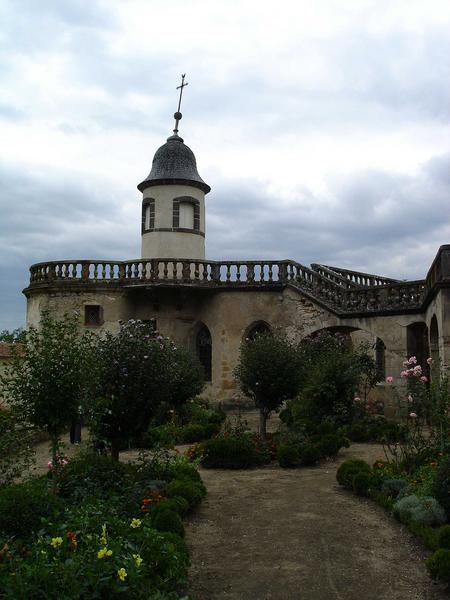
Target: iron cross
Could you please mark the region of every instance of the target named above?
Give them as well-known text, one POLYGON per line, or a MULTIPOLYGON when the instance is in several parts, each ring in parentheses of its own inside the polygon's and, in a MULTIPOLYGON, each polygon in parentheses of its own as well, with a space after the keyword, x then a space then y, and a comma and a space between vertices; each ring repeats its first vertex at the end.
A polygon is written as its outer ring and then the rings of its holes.
POLYGON ((178 124, 182 117, 182 115, 180 111, 181 104, 183 91, 183 88, 188 85, 188 82, 184 82, 186 74, 182 74, 182 80, 181 85, 176 87, 177 91, 179 88, 180 92, 179 99, 178 108, 174 115, 175 121, 175 126, 174 130, 173 130, 175 134, 178 134, 178 124))
POLYGON ((182 82, 180 86, 176 86, 178 87, 175 89, 180 89, 180 93, 178 107, 177 112, 181 111, 180 110, 182 98, 183 88, 188 85, 188 82, 185 83, 184 81, 186 74, 182 74, 182 82))

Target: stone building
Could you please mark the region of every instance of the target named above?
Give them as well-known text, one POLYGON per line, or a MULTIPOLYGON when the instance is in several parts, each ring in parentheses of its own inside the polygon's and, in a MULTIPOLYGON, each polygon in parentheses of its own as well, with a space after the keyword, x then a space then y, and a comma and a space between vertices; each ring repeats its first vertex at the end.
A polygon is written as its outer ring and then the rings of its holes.
POLYGON ((205 259, 205 197, 211 190, 199 175, 194 154, 178 134, 178 123, 182 114, 177 112, 174 134, 156 151, 150 173, 138 186, 142 196, 141 227, 142 247, 141 258, 119 262, 94 260, 52 261, 32 265, 29 285, 24 291, 27 298, 27 325, 38 325, 42 309, 60 317, 76 309, 80 314, 81 326, 100 330, 118 330, 119 320, 138 319, 153 322, 161 332, 196 352, 204 366, 209 383, 207 391, 212 398, 223 400, 232 397, 236 391, 233 370, 242 340, 264 330, 280 330, 295 338, 302 338, 323 329, 346 332, 355 340, 370 341, 380 371, 394 375, 400 373, 405 356, 416 355, 422 365, 429 354, 446 365, 450 365, 450 245, 440 247, 426 277, 417 281, 402 281, 321 264, 303 265, 291 260, 213 261, 205 259))

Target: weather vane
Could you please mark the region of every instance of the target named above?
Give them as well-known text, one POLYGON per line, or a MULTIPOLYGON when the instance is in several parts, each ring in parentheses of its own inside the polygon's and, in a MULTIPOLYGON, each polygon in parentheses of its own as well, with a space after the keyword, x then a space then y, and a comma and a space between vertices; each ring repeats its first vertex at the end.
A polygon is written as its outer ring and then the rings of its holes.
POLYGON ((174 114, 175 123, 175 127, 173 131, 176 136, 178 133, 178 128, 179 122, 182 118, 182 114, 180 111, 181 104, 183 91, 183 88, 188 85, 188 82, 185 83, 185 78, 186 74, 181 74, 182 80, 181 85, 176 87, 177 91, 179 88, 180 92, 178 106, 177 110, 174 114))

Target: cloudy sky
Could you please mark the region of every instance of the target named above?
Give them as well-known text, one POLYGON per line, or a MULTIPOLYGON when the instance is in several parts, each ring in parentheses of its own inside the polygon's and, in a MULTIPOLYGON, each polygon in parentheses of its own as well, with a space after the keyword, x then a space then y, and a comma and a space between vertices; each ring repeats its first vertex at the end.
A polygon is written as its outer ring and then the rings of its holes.
POLYGON ((129 259, 139 257, 141 196, 135 187, 149 172, 153 154, 171 132, 180 73, 188 72, 180 133, 196 155, 200 174, 213 188, 207 199, 207 257, 212 258, 291 258, 305 264, 319 262, 409 279, 424 277, 439 245, 450 242, 450 7, 448 0, 287 0, 276 2, 251 0, 0 0, 0 329, 24 325, 25 303, 21 290, 27 285, 29 264, 43 260, 75 258, 129 259))

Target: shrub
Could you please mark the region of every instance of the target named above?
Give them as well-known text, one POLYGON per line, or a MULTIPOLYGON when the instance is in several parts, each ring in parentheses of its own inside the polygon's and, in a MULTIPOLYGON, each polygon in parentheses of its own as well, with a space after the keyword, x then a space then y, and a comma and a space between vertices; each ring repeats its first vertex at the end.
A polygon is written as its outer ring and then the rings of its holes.
POLYGON ((181 496, 183 498, 189 503, 189 507, 192 508, 200 503, 206 494, 206 488, 202 482, 195 481, 188 479, 176 479, 169 483, 166 490, 166 493, 169 498, 177 497, 181 496))
POLYGON ((208 439, 218 434, 220 430, 220 424, 214 423, 208 423, 204 424, 192 424, 185 426, 180 429, 180 438, 183 443, 191 443, 208 439))
POLYGON ((440 548, 444 548, 450 550, 450 525, 446 525, 441 528, 441 529, 439 533, 438 542, 440 548))
POLYGON ((401 491, 408 487, 407 482, 401 479, 387 479, 383 481, 381 488, 381 492, 386 495, 394 499, 397 499, 401 491))
POLYGON ((359 471, 353 476, 352 483, 352 487, 354 492, 358 495, 363 496, 367 496, 373 481, 373 475, 369 472, 363 471, 359 471))
POLYGON ((181 428, 172 423, 167 423, 155 426, 150 426, 147 431, 143 433, 138 443, 139 446, 150 449, 157 446, 168 447, 173 447, 181 438, 181 428))
POLYGON ((445 548, 440 548, 431 556, 426 560, 426 565, 431 575, 434 579, 438 579, 450 584, 450 550, 445 548))
POLYGON ((166 473, 166 477, 170 480, 175 479, 190 479, 194 481, 201 482, 201 478, 199 473, 195 465, 191 464, 185 459, 180 458, 176 462, 172 462, 167 469, 166 473))
POLYGON ((301 464, 305 466, 311 466, 316 464, 321 458, 321 453, 318 447, 311 444, 307 444, 300 450, 300 454, 301 464))
POLYGON ((448 520, 450 520, 450 455, 440 463, 440 464, 437 470, 432 487, 432 493, 431 495, 437 499, 444 509, 448 520))
POLYGON ((298 466, 300 459, 300 455, 299 451, 295 446, 283 444, 278 447, 277 452, 277 458, 279 465, 283 468, 292 468, 298 466))
POLYGON ((335 457, 338 453, 341 448, 347 446, 348 448, 348 441, 343 436, 336 434, 327 434, 320 437, 315 441, 318 448, 323 457, 335 457))
POLYGON ((39 528, 43 518, 49 518, 62 509, 62 501, 49 490, 47 481, 43 479, 33 479, 24 483, 12 484, 0 490, 0 531, 6 536, 12 536, 22 538, 27 538, 39 528))
POLYGON ((357 459, 351 459, 343 462, 340 466, 337 471, 336 478, 339 484, 350 490, 353 488, 353 477, 358 473, 363 472, 371 474, 372 471, 371 468, 365 461, 357 459))
POLYGON ((152 510, 151 520, 151 524, 156 530, 175 533, 181 537, 184 537, 184 527, 181 519, 178 513, 167 508, 157 506, 153 512, 152 510))
POLYGON ((189 510, 189 503, 184 497, 178 496, 167 498, 163 498, 156 507, 159 509, 163 509, 173 511, 177 513, 181 516, 186 515, 189 510))
POLYGON ((400 500, 394 504, 394 515, 402 521, 412 520, 418 523, 431 526, 436 525, 440 525, 445 522, 446 518, 444 510, 437 501, 437 500, 431 497, 426 497, 420 498, 415 495, 411 495, 400 500))
POLYGON ((74 503, 87 499, 98 498, 106 498, 114 493, 118 493, 122 490, 125 483, 129 481, 134 470, 132 466, 114 461, 110 457, 92 452, 81 452, 64 467, 60 471, 58 481, 58 491, 60 496, 74 503))
POLYGON ((217 437, 203 443, 202 446, 202 455, 201 464, 206 468, 217 468, 240 469, 250 468, 260 463, 260 459, 250 436, 245 434, 239 437, 231 436, 227 437, 223 436, 217 437))

